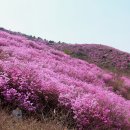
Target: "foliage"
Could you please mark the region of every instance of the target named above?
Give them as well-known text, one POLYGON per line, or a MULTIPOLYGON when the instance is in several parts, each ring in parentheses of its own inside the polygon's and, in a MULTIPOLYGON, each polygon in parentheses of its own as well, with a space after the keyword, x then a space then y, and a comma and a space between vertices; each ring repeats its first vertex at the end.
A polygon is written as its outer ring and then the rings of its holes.
POLYGON ((12 104, 12 106, 17 106, 24 110, 28 112, 47 112, 48 109, 54 109, 58 107, 73 113, 71 115, 75 123, 78 130, 84 130, 88 129, 103 130, 119 129, 124 130, 130 129, 130 101, 125 99, 121 96, 108 89, 108 82, 114 78, 114 75, 105 71, 93 64, 83 61, 79 59, 72 58, 64 53, 51 48, 42 41, 33 41, 24 36, 11 34, 5 31, 0 31, 0 49, 2 50, 2 54, 9 54, 8 56, 0 59, 0 96, 1 100, 5 102, 5 104, 12 104))

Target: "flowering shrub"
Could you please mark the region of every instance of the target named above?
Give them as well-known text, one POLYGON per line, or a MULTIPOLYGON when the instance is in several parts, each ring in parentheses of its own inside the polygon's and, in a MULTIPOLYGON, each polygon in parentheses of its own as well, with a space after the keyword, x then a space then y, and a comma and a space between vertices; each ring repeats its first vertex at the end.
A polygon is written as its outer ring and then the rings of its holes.
POLYGON ((59 106, 73 113, 72 116, 76 124, 77 130, 93 129, 97 130, 112 129, 121 129, 130 130, 130 101, 125 99, 121 96, 107 89, 107 83, 112 79, 112 75, 106 72, 100 68, 93 64, 83 61, 79 59, 71 58, 70 56, 63 53, 50 47, 43 41, 33 41, 22 35, 10 33, 7 31, 0 30, 0 48, 2 54, 7 54, 8 56, 4 58, 0 58, 0 98, 5 102, 21 108, 29 112, 30 111, 37 112, 42 111, 46 112, 48 109, 54 109, 59 106))
POLYGON ((121 77, 122 81, 123 79, 124 85, 125 86, 128 88, 130 88, 130 79, 128 78, 129 77, 123 76, 121 77))
POLYGON ((105 82, 111 81, 113 77, 112 75, 108 74, 103 74, 103 78, 105 82))

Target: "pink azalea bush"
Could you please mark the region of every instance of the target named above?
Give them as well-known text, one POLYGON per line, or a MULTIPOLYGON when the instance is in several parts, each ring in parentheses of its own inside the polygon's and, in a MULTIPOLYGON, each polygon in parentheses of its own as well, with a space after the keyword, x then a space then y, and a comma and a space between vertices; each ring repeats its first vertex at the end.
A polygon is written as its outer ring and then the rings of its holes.
POLYGON ((124 86, 128 88, 130 88, 130 79, 128 77, 124 76, 123 77, 122 75, 121 80, 123 80, 124 86))
POLYGON ((118 130, 130 130, 130 101, 125 99, 121 96, 116 94, 113 92, 108 90, 105 83, 112 79, 112 75, 104 71, 100 68, 95 65, 78 59, 72 58, 70 56, 63 53, 50 47, 43 41, 38 41, 30 40, 25 35, 14 34, 4 30, 1 30, 0 33, 0 98, 5 102, 21 108, 29 112, 37 112, 46 111, 50 108, 54 109, 60 106, 63 109, 65 109, 73 113, 71 118, 73 118, 75 123, 78 130, 87 130, 85 129, 94 130, 108 130, 112 129, 118 130))

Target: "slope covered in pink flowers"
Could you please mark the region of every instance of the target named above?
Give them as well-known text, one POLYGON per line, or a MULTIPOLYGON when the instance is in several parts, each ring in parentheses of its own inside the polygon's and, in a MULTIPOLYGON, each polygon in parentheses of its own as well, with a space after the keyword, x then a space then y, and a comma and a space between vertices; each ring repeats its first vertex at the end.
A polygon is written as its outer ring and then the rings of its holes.
MULTIPOLYGON (((79 130, 130 130, 130 101, 125 99, 121 94, 115 93, 113 89, 111 89, 113 84, 110 84, 114 77, 113 73, 108 73, 95 65, 72 57, 64 53, 54 49, 48 46, 46 40, 32 40, 28 37, 20 34, 7 31, 1 29, 0 32, 0 98, 5 104, 9 104, 15 107, 17 106, 24 110, 28 112, 46 112, 50 109, 58 109, 56 108, 64 109, 71 113, 69 118, 72 118, 76 128, 79 130)), ((130 82, 129 78, 125 77, 119 77, 123 81, 122 86, 128 90, 130 86, 130 82)))
POLYGON ((125 52, 123 52, 114 48, 108 46, 96 44, 73 44, 75 45, 69 44, 62 44, 54 43, 52 44, 48 44, 52 47, 59 50, 63 51, 67 54, 71 55, 71 56, 75 57, 88 61, 88 62, 93 63, 104 68, 106 68, 110 70, 115 70, 115 69, 129 73, 130 73, 130 54, 125 52))

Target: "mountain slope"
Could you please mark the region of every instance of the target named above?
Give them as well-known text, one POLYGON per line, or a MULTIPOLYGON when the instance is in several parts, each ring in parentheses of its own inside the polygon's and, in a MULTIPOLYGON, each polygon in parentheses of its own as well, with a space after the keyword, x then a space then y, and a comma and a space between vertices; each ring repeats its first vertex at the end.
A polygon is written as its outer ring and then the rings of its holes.
POLYGON ((96 64, 101 67, 111 70, 123 71, 129 73, 130 73, 130 54, 125 52, 123 52, 114 48, 108 46, 96 44, 64 44, 60 44, 56 43, 54 44, 48 44, 52 47, 59 50, 63 51, 67 54, 71 55, 71 56, 75 57, 88 61, 88 62, 96 64))
POLYGON ((41 112, 46 113, 50 109, 54 110, 58 109, 62 109, 70 113, 68 118, 72 119, 73 123, 79 130, 94 129, 101 130, 120 129, 125 130, 130 129, 130 121, 129 123, 130 115, 130 101, 126 100, 121 96, 108 89, 110 87, 107 83, 112 80, 113 76, 112 74, 108 73, 95 65, 81 60, 73 58, 68 55, 63 53, 48 46, 46 41, 40 40, 33 40, 23 35, 10 33, 2 29, 0 32, 0 97, 4 105, 9 104, 15 107, 19 107, 23 110, 29 112, 41 112))

